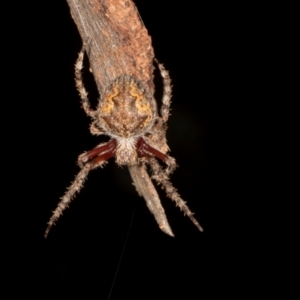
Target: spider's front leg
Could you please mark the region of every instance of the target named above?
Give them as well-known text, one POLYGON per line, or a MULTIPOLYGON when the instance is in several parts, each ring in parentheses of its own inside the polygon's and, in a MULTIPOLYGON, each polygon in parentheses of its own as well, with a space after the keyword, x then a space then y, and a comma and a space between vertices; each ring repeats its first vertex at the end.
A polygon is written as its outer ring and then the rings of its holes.
POLYGON ((83 154, 79 156, 79 161, 82 167, 80 171, 77 175, 65 194, 61 199, 61 200, 54 211, 48 223, 48 226, 45 232, 45 236, 46 238, 51 228, 59 218, 63 212, 69 205, 76 193, 79 193, 90 171, 96 168, 104 165, 107 160, 115 154, 116 144, 116 140, 112 140, 107 143, 100 145, 96 148, 83 154))
POLYGON ((173 173, 177 166, 176 162, 174 158, 165 154, 149 145, 143 138, 139 138, 137 142, 137 150, 139 154, 140 157, 154 157, 158 158, 164 162, 167 166, 166 170, 164 171, 167 175, 168 176, 172 173, 173 173))
POLYGON ((152 170, 153 174, 152 178, 165 189, 168 197, 175 202, 178 207, 184 212, 202 233, 203 229, 196 219, 194 218, 193 214, 190 210, 186 203, 181 197, 173 186, 169 179, 169 175, 173 172, 176 167, 175 159, 159 151, 151 146, 142 139, 144 138, 140 138, 137 143, 137 150, 140 157, 146 157, 146 161, 150 166, 152 170), (166 163, 169 166, 165 169, 162 168, 156 159, 158 158, 166 163))
POLYGON ((96 163, 99 159, 101 160, 105 160, 105 161, 114 155, 116 150, 117 144, 115 139, 111 139, 109 142, 100 144, 95 148, 87 152, 85 152, 78 157, 78 164, 82 169, 86 163, 92 159, 93 159, 92 162, 96 163))
POLYGON ((194 217, 192 212, 190 210, 186 203, 181 197, 177 191, 173 186, 169 179, 169 174, 166 173, 154 157, 152 157, 147 160, 152 170, 153 174, 152 178, 159 184, 161 184, 163 188, 166 192, 168 197, 177 204, 175 205, 178 206, 185 215, 187 215, 200 231, 203 232, 203 228, 202 227, 194 217))

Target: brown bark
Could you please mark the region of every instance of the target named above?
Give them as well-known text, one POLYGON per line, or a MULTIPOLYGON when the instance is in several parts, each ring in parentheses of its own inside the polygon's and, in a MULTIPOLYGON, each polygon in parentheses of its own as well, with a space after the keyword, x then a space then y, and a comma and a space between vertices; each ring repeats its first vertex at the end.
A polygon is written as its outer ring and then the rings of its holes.
MULTIPOLYGON (((91 67, 100 95, 104 92, 105 88, 114 80, 121 75, 129 75, 134 77, 145 84, 153 95, 154 91, 153 76, 153 64, 154 52, 151 44, 151 40, 135 6, 131 0, 67 0, 71 10, 71 14, 77 26, 83 42, 88 42, 88 54, 91 67)), ((129 166, 129 170, 135 186, 139 194, 143 196, 149 209, 153 214, 161 230, 173 237, 173 234, 166 217, 158 195, 143 163, 135 166, 129 166)))
POLYGON ((153 63, 154 52, 151 44, 151 40, 135 6, 131 0, 67 0, 71 10, 71 14, 76 24, 83 42, 89 40, 89 49, 88 54, 92 70, 100 95, 109 84, 115 79, 121 75, 130 75, 143 82, 147 85, 152 93, 154 92, 153 77, 153 63))
POLYGON ((144 197, 148 208, 154 216, 158 224, 160 229, 167 234, 171 236, 174 236, 166 217, 165 213, 156 190, 152 182, 147 173, 145 165, 139 164, 141 165, 137 165, 131 166, 129 168, 130 173, 135 185, 136 189, 140 195, 144 197))

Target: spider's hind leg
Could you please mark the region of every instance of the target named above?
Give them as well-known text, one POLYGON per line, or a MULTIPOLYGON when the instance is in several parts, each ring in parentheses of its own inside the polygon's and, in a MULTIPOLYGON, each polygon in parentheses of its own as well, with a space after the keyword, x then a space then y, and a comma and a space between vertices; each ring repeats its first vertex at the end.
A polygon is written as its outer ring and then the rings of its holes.
POLYGON ((171 101, 172 93, 171 79, 169 73, 165 68, 163 64, 161 64, 156 58, 154 59, 158 66, 160 71, 160 73, 163 79, 163 94, 162 101, 161 114, 163 121, 164 122, 165 122, 169 119, 171 101))
POLYGON ((78 56, 77 60, 75 64, 75 81, 78 92, 82 101, 82 106, 84 110, 87 115, 94 119, 96 118, 96 113, 95 111, 91 109, 90 103, 88 98, 88 94, 85 88, 83 83, 82 72, 83 65, 84 53, 86 50, 87 44, 83 43, 81 50, 78 55, 78 56))

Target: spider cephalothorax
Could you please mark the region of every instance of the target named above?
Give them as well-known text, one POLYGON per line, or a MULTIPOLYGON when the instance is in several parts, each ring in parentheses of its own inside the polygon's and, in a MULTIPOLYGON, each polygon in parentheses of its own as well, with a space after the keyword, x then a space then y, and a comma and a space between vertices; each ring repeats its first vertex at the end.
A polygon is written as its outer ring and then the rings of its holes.
MULTIPOLYGON (((169 149, 167 145, 165 134, 166 128, 165 124, 168 119, 170 106, 171 92, 170 78, 168 73, 163 66, 156 61, 159 67, 164 83, 164 93, 159 117, 156 101, 146 85, 130 75, 123 75, 114 80, 105 90, 100 100, 96 110, 91 109, 87 94, 83 84, 81 71, 83 64, 83 60, 85 45, 84 45, 78 57, 75 67, 75 77, 76 85, 82 100, 82 106, 87 115, 93 119, 90 130, 92 134, 99 135, 104 134, 110 136, 110 140, 106 143, 102 143, 95 148, 80 155, 78 159, 78 163, 81 169, 74 181, 68 189, 58 205, 48 223, 45 235, 46 237, 52 226, 57 220, 69 204, 76 193, 80 191, 87 176, 89 171, 105 164, 108 159, 114 156, 118 165, 123 165, 134 166, 140 164, 149 164, 152 170, 153 174, 152 178, 158 182, 166 190, 167 194, 185 214, 187 214, 200 231, 203 230, 187 206, 169 180, 169 175, 173 172, 176 167, 175 159, 167 155, 169 149), (162 169, 156 158, 162 161, 167 165, 166 169, 162 169)), ((173 235, 171 230, 168 226, 159 224, 160 228, 168 234, 173 235)), ((144 195, 140 187, 137 187, 138 192, 144 195)), ((164 214, 162 207, 159 214, 164 214)))

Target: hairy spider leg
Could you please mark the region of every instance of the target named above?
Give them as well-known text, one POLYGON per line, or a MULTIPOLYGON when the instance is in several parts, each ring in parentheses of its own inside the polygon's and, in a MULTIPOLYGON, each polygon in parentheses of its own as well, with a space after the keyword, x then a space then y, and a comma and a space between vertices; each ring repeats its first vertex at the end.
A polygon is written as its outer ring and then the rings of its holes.
POLYGON ((103 129, 99 128, 98 124, 98 120, 96 120, 92 122, 90 126, 90 130, 91 134, 96 135, 100 135, 105 134, 105 131, 103 129))
POLYGON ((148 163, 149 163, 152 170, 153 174, 152 178, 159 184, 161 184, 162 188, 166 191, 167 196, 173 201, 175 202, 176 206, 178 206, 185 215, 187 215, 197 228, 202 232, 203 232, 203 228, 202 227, 194 217, 192 212, 190 210, 186 203, 181 197, 177 191, 173 186, 169 179, 169 177, 162 168, 155 158, 151 157, 153 158, 149 158, 148 163))
MULTIPOLYGON (((101 156, 99 157, 104 157, 103 155, 106 153, 113 156, 114 155, 117 144, 115 139, 111 139, 109 142, 100 144, 95 148, 89 151, 82 154, 78 157, 78 164, 81 168, 83 167, 85 163, 99 155, 101 156)), ((111 156, 109 156, 110 159, 111 156)))
POLYGON ((203 229, 201 226, 193 216, 193 214, 190 210, 186 204, 186 202, 182 199, 177 191, 173 186, 169 179, 169 176, 176 167, 176 163, 174 159, 167 155, 162 153, 148 144, 141 138, 137 141, 137 150, 140 156, 149 158, 147 160, 152 170, 153 174, 152 178, 165 189, 168 197, 184 212, 202 233, 203 229), (155 158, 156 157, 165 162, 171 166, 165 170, 162 168, 155 158))
POLYGON ((163 92, 161 112, 161 116, 163 120, 163 122, 167 122, 168 118, 169 118, 171 101, 172 93, 171 79, 169 75, 169 73, 165 68, 163 64, 161 64, 156 58, 154 59, 158 66, 160 71, 160 73, 163 79, 163 92))
POLYGON ((167 164, 168 167, 167 168, 165 171, 167 175, 169 175, 175 170, 177 165, 175 159, 165 154, 154 148, 147 143, 145 142, 143 138, 139 138, 137 142, 137 150, 140 156, 143 157, 149 157, 153 156, 158 158, 167 164))
POLYGON ((101 147, 101 146, 90 151, 90 158, 95 157, 94 159, 84 165, 80 171, 75 178, 71 185, 67 190, 67 191, 64 195, 54 211, 48 223, 48 226, 45 232, 44 236, 46 238, 51 228, 59 218, 63 212, 69 205, 74 198, 75 194, 80 192, 80 191, 83 186, 83 184, 87 177, 90 171, 98 167, 102 167, 108 159, 115 155, 115 148, 116 142, 113 140, 107 143, 101 147))
POLYGON ((88 94, 84 86, 82 77, 82 73, 83 63, 84 53, 86 49, 86 43, 84 43, 78 55, 77 62, 76 60, 75 67, 75 81, 78 92, 82 101, 82 106, 84 110, 87 115, 94 119, 96 119, 96 112, 91 108, 90 103, 88 98, 88 94))

